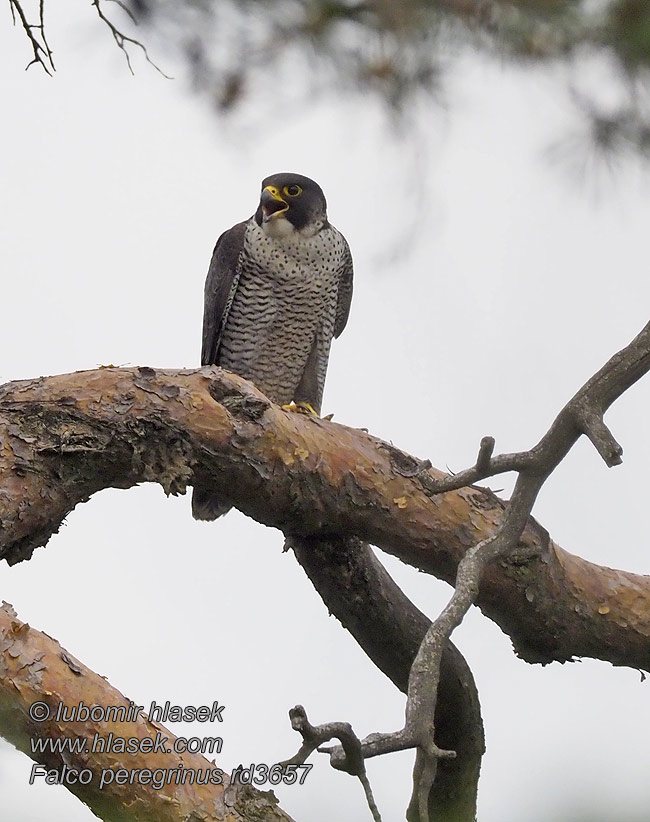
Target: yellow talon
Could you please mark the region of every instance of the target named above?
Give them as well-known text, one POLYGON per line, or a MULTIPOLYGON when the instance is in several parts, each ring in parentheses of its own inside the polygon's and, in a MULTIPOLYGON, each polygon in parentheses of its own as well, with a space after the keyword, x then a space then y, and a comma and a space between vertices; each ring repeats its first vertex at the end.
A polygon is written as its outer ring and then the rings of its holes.
POLYGON ((286 411, 296 413, 309 414, 314 416, 319 417, 319 415, 312 406, 312 405, 306 402, 299 402, 297 403, 292 403, 282 406, 282 409, 286 411))

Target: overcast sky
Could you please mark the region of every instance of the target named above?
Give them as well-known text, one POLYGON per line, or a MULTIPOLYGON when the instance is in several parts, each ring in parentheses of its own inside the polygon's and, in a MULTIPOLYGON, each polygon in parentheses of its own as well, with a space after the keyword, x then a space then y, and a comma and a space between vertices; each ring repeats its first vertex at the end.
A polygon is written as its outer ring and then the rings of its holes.
MULTIPOLYGON (((362 427, 437 465, 457 470, 472 463, 481 436, 493 434, 500 452, 531 447, 574 391, 649 320, 648 174, 632 161, 611 180, 579 182, 573 172, 584 160, 578 151, 551 162, 547 148, 578 128, 558 77, 531 71, 514 74, 479 59, 467 60, 448 81, 449 109, 423 105, 402 137, 392 132, 373 102, 332 97, 291 105, 226 123, 216 120, 180 79, 169 81, 138 61, 134 78, 87 5, 62 0, 51 13, 50 32, 59 70, 53 79, 31 67, 23 35, 11 27, 8 9, 0 26, 2 129, 0 382, 112 364, 189 368, 199 362, 203 283, 214 241, 222 231, 255 211, 261 178, 284 169, 315 177, 328 196, 330 220, 347 236, 355 261, 355 294, 348 329, 333 346, 323 409, 342 423, 362 427)), ((234 512, 213 525, 192 521, 189 496, 167 499, 158 485, 103 492, 71 513, 60 533, 29 562, 0 570, 0 598, 11 602, 22 619, 47 633, 137 703, 225 704, 221 765, 276 761, 295 753, 299 739, 289 726, 287 710, 300 701, 314 722, 348 720, 360 735, 401 727, 404 700, 326 610, 291 554, 282 554, 282 535, 234 512)), ((568 665, 530 666, 514 658, 508 638, 492 623, 473 611, 454 637, 477 679, 488 740, 479 793, 480 822, 570 821, 575 808, 621 820, 650 806, 650 685, 635 672, 590 660, 568 665)), ((650 567, 646 522, 648 488, 650 379, 628 391, 607 418, 625 451, 623 466, 608 471, 587 442, 579 444, 545 486, 534 514, 564 548, 594 561, 646 574, 650 567)), ((0 741, 0 787, 4 819, 24 822, 86 822, 95 816, 64 789, 27 785, 31 761, 0 741)), ((277 789, 282 805, 297 821, 347 820, 368 820, 360 786, 320 758, 303 787, 277 789)), ((406 752, 367 765, 385 820, 401 820, 409 797, 412 754, 406 752)), ((383 556, 394 578, 428 615, 434 617, 450 593, 448 586, 383 556)), ((500 478, 492 486, 509 489, 509 480, 500 478)))

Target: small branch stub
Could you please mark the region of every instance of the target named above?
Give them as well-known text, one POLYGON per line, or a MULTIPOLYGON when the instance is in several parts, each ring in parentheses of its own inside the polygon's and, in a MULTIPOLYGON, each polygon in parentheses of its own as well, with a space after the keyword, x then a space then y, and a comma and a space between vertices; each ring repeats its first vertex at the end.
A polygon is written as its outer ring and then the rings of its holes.
POLYGON ((495 447, 495 439, 489 435, 482 438, 476 463, 476 470, 480 473, 487 471, 489 471, 491 458, 495 447))

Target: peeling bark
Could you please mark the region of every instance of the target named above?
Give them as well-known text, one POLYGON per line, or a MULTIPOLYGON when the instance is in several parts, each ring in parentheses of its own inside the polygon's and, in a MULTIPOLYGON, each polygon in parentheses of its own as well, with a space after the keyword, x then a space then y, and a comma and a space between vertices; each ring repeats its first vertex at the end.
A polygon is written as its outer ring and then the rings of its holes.
MULTIPOLYGON (((244 513, 299 537, 355 536, 397 556, 411 565, 453 583, 456 567, 467 547, 493 534, 503 517, 503 503, 487 489, 472 487, 429 497, 417 479, 420 462, 362 431, 282 411, 247 382, 218 368, 189 371, 155 371, 149 368, 106 369, 7 384, 0 391, 0 555, 11 564, 30 557, 36 547, 45 544, 74 506, 105 486, 125 488, 143 481, 158 481, 168 493, 179 493, 195 481, 230 498, 244 513)), ((563 551, 531 517, 515 556, 490 566, 483 579, 477 604, 511 637, 517 653, 529 662, 565 661, 580 655, 650 671, 650 578, 598 566, 563 551)), ((444 475, 430 468, 431 477, 444 475)))
POLYGON ((261 792, 247 786, 229 784, 226 775, 223 784, 174 784, 174 773, 170 784, 157 788, 151 782, 118 784, 117 779, 99 789, 102 771, 125 769, 130 774, 136 772, 181 769, 202 773, 201 779, 219 766, 196 754, 176 754, 153 750, 133 753, 92 752, 94 734, 101 738, 150 739, 154 745, 157 733, 168 739, 165 747, 172 747, 176 737, 163 726, 140 713, 132 720, 128 712, 129 700, 107 682, 65 651, 57 641, 21 622, 9 604, 5 603, 0 608, 0 734, 35 761, 62 774, 64 768, 78 770, 89 769, 94 776, 88 785, 63 783, 98 816, 108 822, 259 822, 291 822, 291 818, 280 809, 272 792, 261 792), (86 706, 127 707, 125 721, 100 721, 70 722, 56 721, 56 708, 60 702, 68 709, 81 703, 86 706), (79 737, 86 739, 88 750, 81 753, 32 753, 30 740, 45 737, 55 740, 79 737), (30 706, 37 702, 47 703, 51 718, 41 722, 30 718, 30 706))

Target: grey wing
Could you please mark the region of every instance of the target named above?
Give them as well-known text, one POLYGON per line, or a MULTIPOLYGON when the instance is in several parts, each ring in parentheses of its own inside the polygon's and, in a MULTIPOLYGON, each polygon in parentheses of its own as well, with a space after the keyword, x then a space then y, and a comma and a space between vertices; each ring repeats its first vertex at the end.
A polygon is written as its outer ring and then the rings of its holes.
POLYGON ((243 243, 247 222, 242 222, 234 226, 220 236, 214 249, 205 284, 201 361, 202 365, 219 365, 219 350, 222 336, 239 280, 239 258, 243 243))
POLYGON ((345 245, 345 257, 343 269, 340 276, 337 297, 337 302, 334 329, 334 337, 338 338, 346 326, 350 310, 353 290, 353 265, 351 253, 346 241, 344 239, 345 245))

